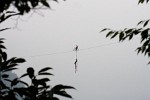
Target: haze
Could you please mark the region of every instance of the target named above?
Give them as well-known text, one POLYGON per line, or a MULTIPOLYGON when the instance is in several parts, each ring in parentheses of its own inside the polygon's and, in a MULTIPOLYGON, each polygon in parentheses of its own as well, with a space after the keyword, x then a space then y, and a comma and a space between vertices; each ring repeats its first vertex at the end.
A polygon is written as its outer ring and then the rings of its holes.
MULTIPOLYGON (((20 65, 18 71, 15 71, 17 74, 19 76, 25 73, 27 67, 34 67, 37 71, 42 68, 49 66, 55 69, 51 71, 55 76, 50 77, 52 86, 59 83, 73 86, 78 90, 69 90, 69 93, 73 96, 74 100, 150 100, 150 69, 148 63, 149 59, 143 55, 135 53, 135 49, 140 45, 139 38, 135 37, 132 41, 127 41, 122 43, 118 43, 118 39, 110 40, 109 38, 105 38, 106 33, 99 33, 99 31, 106 27, 119 30, 125 28, 136 27, 136 24, 141 20, 149 19, 150 14, 148 9, 150 9, 150 5, 148 4, 138 5, 138 0, 68 0, 64 2, 60 0, 59 4, 51 2, 51 9, 37 11, 33 13, 20 18, 16 26, 16 20, 12 19, 8 20, 7 22, 3 23, 2 27, 17 27, 12 30, 1 32, 0 36, 7 39, 5 41, 9 57, 17 56, 18 57, 23 57, 28 61, 25 63, 20 65), (75 53, 73 50, 76 45, 80 46, 79 47, 78 56, 78 70, 75 74, 74 62, 76 58, 75 53)), ((70 100, 65 98, 60 99, 63 100, 70 100)))

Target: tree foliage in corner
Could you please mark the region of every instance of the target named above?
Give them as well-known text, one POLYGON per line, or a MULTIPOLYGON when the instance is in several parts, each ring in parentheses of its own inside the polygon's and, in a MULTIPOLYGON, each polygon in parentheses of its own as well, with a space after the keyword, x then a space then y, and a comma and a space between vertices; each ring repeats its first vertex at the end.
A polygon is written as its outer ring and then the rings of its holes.
MULTIPOLYGON (((14 16, 18 16, 18 15, 20 16, 30 12, 35 9, 50 8, 49 0, 0 0, 0 24, 9 18, 14 16)), ((0 32, 4 30, 8 29, 10 28, 3 28, 5 29, 0 29, 0 32)), ((51 1, 58 2, 58 0, 57 0, 53 0, 51 1)))
MULTIPOLYGON (((50 80, 47 76, 52 75, 54 75, 49 72, 48 71, 52 69, 51 67, 47 67, 43 68, 35 74, 34 68, 32 67, 27 68, 26 73, 19 77, 20 78, 17 77, 11 80, 8 73, 19 68, 15 67, 17 66, 21 63, 25 63, 25 59, 21 58, 13 57, 9 59, 8 58, 7 54, 5 51, 6 47, 3 44, 3 38, 0 38, 0 100, 59 100, 59 98, 55 96, 58 95, 69 98, 72 98, 72 96, 66 92, 66 89, 75 89, 74 87, 66 85, 59 84, 53 87, 49 86, 47 82, 51 81, 50 80), (24 77, 28 76, 31 81, 31 85, 21 79, 24 77), (18 83, 24 84, 23 85, 23 87, 17 87, 18 83), (8 86, 4 83, 7 82, 5 81, 10 82, 10 86, 8 86), (45 76, 46 74, 46 77, 44 78, 39 78, 39 76, 45 76)), ((50 8, 50 6, 48 2, 48 0, 0 0, 0 24, 8 19, 8 18, 19 15, 24 15, 25 13, 29 13, 30 11, 39 7, 39 10, 41 7, 45 7, 50 8)), ((3 28, 5 29, 0 29, 0 32, 8 29, 10 28, 3 28)), ((53 0, 51 1, 58 2, 57 0, 53 0)))
POLYGON ((35 74, 34 68, 31 67, 27 68, 27 69, 26 73, 19 77, 20 78, 17 77, 11 80, 9 77, 9 75, 7 72, 18 69, 16 67, 16 66, 21 63, 24 63, 26 59, 14 57, 9 59, 8 60, 7 53, 3 50, 6 49, 4 45, 2 44, 4 43, 2 38, 0 38, 0 100, 20 100, 21 97, 21 100, 59 100, 59 98, 54 95, 58 95, 69 98, 72 98, 72 96, 66 92, 66 89, 75 89, 74 87, 66 85, 59 84, 53 87, 52 87, 46 83, 50 81, 50 79, 46 77, 47 78, 41 78, 37 77, 40 76, 47 75, 45 76, 54 75, 49 72, 48 71, 52 69, 51 67, 47 67, 43 68, 40 70, 35 74), (24 77, 25 77, 28 76, 31 81, 31 84, 28 84, 27 82, 20 80, 24 77), (10 82, 10 87, 5 84, 5 80, 6 81, 10 82), (23 87, 18 87, 17 84, 19 83, 23 84, 23 87))
MULTIPOLYGON (((150 19, 146 20, 143 20, 138 23, 137 26, 140 26, 140 28, 126 28, 122 30, 115 30, 107 28, 106 28, 100 31, 102 32, 106 31, 107 32, 106 37, 110 37, 112 39, 118 36, 119 37, 119 41, 122 42, 127 39, 131 40, 132 38, 138 35, 140 35, 141 41, 140 41, 142 45, 138 47, 137 48, 136 50, 138 54, 141 53, 148 56, 149 58, 150 56, 150 28, 147 27, 148 23, 149 23, 150 19)), ((150 1, 148 0, 139 0, 138 4, 139 3, 140 4, 147 3, 150 1)), ((150 63, 150 62, 148 63, 149 65, 150 63)))

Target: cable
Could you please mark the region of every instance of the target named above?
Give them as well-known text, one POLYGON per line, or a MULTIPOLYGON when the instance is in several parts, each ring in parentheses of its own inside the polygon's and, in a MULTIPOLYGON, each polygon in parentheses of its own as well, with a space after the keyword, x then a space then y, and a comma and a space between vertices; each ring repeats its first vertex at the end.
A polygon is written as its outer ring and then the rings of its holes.
POLYGON ((48 56, 52 55, 61 54, 73 52, 74 51, 66 51, 62 52, 58 52, 52 53, 42 54, 30 56, 26 56, 29 57, 35 57, 44 56, 48 56))
MULTIPOLYGON (((58 52, 52 53, 42 54, 30 56, 26 56, 30 58, 34 57, 47 56, 53 55, 62 54, 73 52, 75 51, 72 50, 70 51, 58 52)), ((116 43, 111 43, 99 45, 97 46, 89 47, 81 49, 79 48, 78 52, 85 50, 94 49, 95 48, 99 48, 105 46, 111 45, 119 43, 120 42, 114 42, 116 43)))
POLYGON ((78 50, 80 51, 92 49, 101 47, 111 45, 119 43, 120 42, 117 42, 113 43, 104 44, 96 46, 95 46, 82 49, 78 50))

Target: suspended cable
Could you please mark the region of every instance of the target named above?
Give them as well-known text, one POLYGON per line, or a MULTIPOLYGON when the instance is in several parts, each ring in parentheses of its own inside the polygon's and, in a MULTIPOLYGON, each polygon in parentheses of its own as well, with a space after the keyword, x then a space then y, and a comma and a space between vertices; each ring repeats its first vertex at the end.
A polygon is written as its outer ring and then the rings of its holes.
MULTIPOLYGON (((73 50, 69 50, 71 51, 58 52, 53 53, 41 54, 30 56, 26 56, 31 58, 34 57, 47 56, 53 55, 62 54, 74 52, 73 50)), ((98 48, 105 46, 107 46, 119 43, 120 42, 115 42, 113 43, 103 44, 96 46, 89 47, 78 50, 79 51, 87 50, 91 49, 98 48)), ((77 55, 76 54, 76 56, 77 56, 77 55)))
POLYGON ((59 54, 63 54, 72 52, 74 51, 66 51, 62 52, 58 52, 52 53, 42 54, 30 56, 26 56, 29 57, 36 57, 43 56, 47 56, 59 54))
POLYGON ((120 42, 114 42, 114 43, 102 44, 97 46, 89 47, 81 49, 80 50, 80 51, 92 49, 101 47, 106 46, 107 46, 119 43, 120 42))

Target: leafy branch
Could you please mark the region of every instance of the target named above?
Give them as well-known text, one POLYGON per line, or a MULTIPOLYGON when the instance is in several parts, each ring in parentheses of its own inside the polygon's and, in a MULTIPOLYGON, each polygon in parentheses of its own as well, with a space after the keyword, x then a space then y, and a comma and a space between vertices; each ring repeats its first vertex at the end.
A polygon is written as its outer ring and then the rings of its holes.
MULTIPOLYGON (((110 37, 112 39, 118 36, 119 37, 119 41, 122 42, 126 40, 126 39, 130 40, 134 37, 138 35, 140 35, 141 41, 140 41, 142 45, 136 49, 136 50, 138 54, 141 53, 148 56, 149 58, 150 56, 150 28, 146 28, 150 20, 149 18, 148 20, 144 20, 139 22, 137 25, 137 26, 141 25, 143 27, 139 28, 126 28, 122 30, 120 30, 118 31, 107 28, 106 28, 100 31, 103 32, 105 32, 103 31, 107 32, 106 37, 110 37)), ((149 61, 148 65, 150 63, 149 61)))

